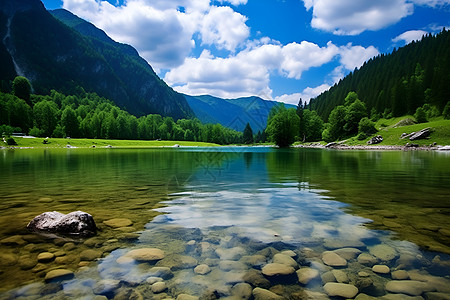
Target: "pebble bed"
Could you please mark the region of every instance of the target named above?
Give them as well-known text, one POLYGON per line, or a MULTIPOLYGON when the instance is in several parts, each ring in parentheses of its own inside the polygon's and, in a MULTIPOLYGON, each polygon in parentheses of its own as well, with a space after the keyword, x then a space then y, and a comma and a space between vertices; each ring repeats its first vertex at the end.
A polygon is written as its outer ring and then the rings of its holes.
POLYGON ((306 243, 286 243, 281 240, 268 243, 249 237, 238 228, 228 226, 205 229, 183 227, 170 224, 166 215, 161 215, 147 225, 144 231, 134 232, 131 221, 126 219, 112 219, 104 222, 116 238, 105 235, 77 241, 69 241, 61 238, 43 239, 34 234, 12 236, 0 242, 12 248, 19 246, 29 251, 29 256, 2 253, 0 259, 2 264, 15 264, 22 271, 35 274, 36 278, 30 284, 0 293, 0 299, 188 299, 327 299, 331 298, 362 299, 380 298, 385 299, 450 299, 450 260, 428 253, 423 253, 410 243, 392 240, 386 236, 360 240, 310 240, 306 243))

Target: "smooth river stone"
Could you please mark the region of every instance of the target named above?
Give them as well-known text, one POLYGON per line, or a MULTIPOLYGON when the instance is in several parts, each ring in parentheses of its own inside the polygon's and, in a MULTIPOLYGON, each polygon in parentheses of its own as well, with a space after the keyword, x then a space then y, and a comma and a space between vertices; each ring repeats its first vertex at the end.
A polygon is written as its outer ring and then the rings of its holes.
POLYGON ((165 290, 167 289, 166 284, 163 282, 157 282, 152 284, 151 289, 153 293, 161 293, 165 290))
POLYGON ((45 277, 45 281, 48 282, 59 281, 72 279, 74 277, 74 273, 70 270, 66 269, 57 269, 48 272, 45 277))
POLYGON ((357 259, 358 263, 362 264, 363 265, 372 266, 378 262, 377 258, 369 254, 364 252, 359 255, 357 259))
POLYGON ((393 248, 389 246, 384 244, 380 244, 373 247, 370 247, 369 250, 370 254, 374 256, 383 261, 390 261, 397 257, 398 255, 397 251, 393 248))
POLYGON ((232 287, 231 292, 232 296, 237 299, 244 299, 242 300, 249 299, 252 295, 252 288, 250 284, 246 283, 238 283, 232 287))
POLYGON ((96 250, 90 249, 86 250, 85 250, 80 253, 80 260, 85 261, 92 261, 102 257, 103 253, 104 252, 96 250))
POLYGON ((353 285, 349 284, 339 283, 329 282, 324 285, 324 289, 326 293, 330 296, 337 296, 349 299, 353 298, 357 295, 359 291, 358 288, 353 285))
POLYGON ((165 256, 164 251, 161 250, 156 248, 142 248, 138 249, 135 249, 128 252, 123 256, 118 259, 125 258, 129 258, 136 261, 141 262, 147 262, 160 260, 164 258, 165 256))
POLYGON ((25 242, 27 241, 23 240, 22 236, 18 235, 14 235, 0 240, 0 244, 8 245, 21 246, 25 244, 27 243, 25 242))
POLYGON ((342 283, 348 283, 349 281, 349 279, 347 275, 344 271, 340 270, 333 270, 331 271, 335 278, 337 282, 342 283))
POLYGON ((322 253, 322 260, 324 263, 325 264, 329 266, 336 267, 346 266, 347 265, 347 261, 343 258, 334 252, 330 251, 326 251, 322 253))
POLYGON ((273 263, 277 263, 286 265, 290 266, 294 268, 298 268, 298 263, 290 256, 280 253, 276 254, 275 254, 273 258, 273 263))
POLYGON ((428 285, 427 283, 421 281, 409 280, 392 280, 394 281, 389 281, 386 285, 386 291, 394 293, 400 293, 412 296, 418 296, 425 292, 429 291, 433 291, 432 290, 428 285))
POLYGON ((404 280, 409 279, 409 275, 407 271, 403 270, 397 270, 391 273, 392 279, 397 280, 404 280))
POLYGON ((384 265, 375 265, 372 267, 372 271, 375 273, 383 274, 387 274, 390 273, 390 268, 388 266, 384 265))
POLYGON ((296 271, 293 267, 282 264, 275 263, 272 263, 268 264, 262 268, 262 274, 266 275, 267 276, 288 275, 292 274, 296 271))
POLYGON ((310 281, 319 277, 319 272, 318 270, 307 267, 299 269, 297 272, 298 279, 301 284, 307 285, 310 281))
POLYGON ((37 258, 38 262, 48 262, 52 261, 55 257, 56 256, 52 253, 48 252, 43 252, 39 254, 38 254, 37 258))
POLYGON ((221 260, 238 260, 247 253, 245 251, 242 247, 235 247, 233 248, 226 249, 224 248, 219 248, 215 250, 216 254, 220 257, 221 260))
POLYGON ((207 273, 211 272, 211 270, 209 266, 205 264, 201 264, 194 268, 194 272, 197 274, 202 275, 209 274, 207 273))
POLYGON ((103 222, 104 224, 110 227, 115 228, 127 227, 132 225, 133 224, 131 220, 126 218, 116 218, 104 221, 103 222))
POLYGON ((284 298, 268 290, 257 287, 258 288, 253 289, 252 293, 254 297, 255 300, 280 300, 284 298))
POLYGON ((340 248, 342 249, 337 249, 332 252, 334 252, 343 258, 347 260, 351 260, 356 258, 362 251, 356 248, 340 248))

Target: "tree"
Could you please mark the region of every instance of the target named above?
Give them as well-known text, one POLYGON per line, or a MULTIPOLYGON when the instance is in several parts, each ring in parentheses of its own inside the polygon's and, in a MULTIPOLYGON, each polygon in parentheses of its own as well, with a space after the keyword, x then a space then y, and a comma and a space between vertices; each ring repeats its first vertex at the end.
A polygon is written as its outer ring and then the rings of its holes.
POLYGON ((42 131, 41 134, 48 137, 51 136, 57 125, 59 117, 58 118, 59 113, 59 109, 55 103, 51 101, 44 100, 35 104, 33 108, 34 120, 34 125, 42 131))
MULTIPOLYGON (((318 141, 322 138, 322 134, 324 127, 324 123, 323 121, 317 113, 316 111, 312 111, 306 108, 303 112, 304 134, 304 141, 310 141, 308 142, 318 141)), ((303 121, 300 121, 300 125, 301 123, 303 121)))
POLYGON ((375 123, 368 118, 369 117, 365 117, 361 119, 358 126, 358 139, 361 140, 365 139, 366 138, 372 134, 376 133, 377 131, 375 127, 375 123))
POLYGON ((364 103, 358 99, 356 99, 347 107, 346 112, 345 119, 346 125, 345 123, 344 128, 348 133, 349 135, 353 135, 357 133, 358 131, 358 125, 360 121, 363 117, 367 117, 367 111, 366 107, 364 103))
POLYGON ((269 115, 268 125, 267 126, 266 131, 270 138, 277 146, 282 147, 287 147, 294 143, 299 131, 299 127, 300 119, 297 114, 295 108, 287 109, 282 103, 281 105, 273 107, 269 115))
POLYGON ((345 135, 344 126, 346 123, 345 118, 346 114, 346 110, 344 106, 341 105, 336 107, 331 111, 329 118, 329 125, 327 129, 327 131, 323 137, 325 141, 329 142, 337 140, 341 138, 345 135))
POLYGON ((28 103, 27 104, 31 105, 30 99, 31 91, 31 85, 28 79, 22 76, 18 76, 13 80, 12 89, 12 93, 19 98, 24 100, 28 103))
POLYGON ((254 143, 253 136, 253 132, 251 127, 249 123, 247 123, 245 128, 243 132, 243 143, 246 144, 252 144, 254 143))
POLYGON ((69 137, 78 137, 79 129, 79 121, 75 112, 69 105, 68 107, 66 107, 62 113, 61 118, 61 126, 62 126, 66 136, 69 137))

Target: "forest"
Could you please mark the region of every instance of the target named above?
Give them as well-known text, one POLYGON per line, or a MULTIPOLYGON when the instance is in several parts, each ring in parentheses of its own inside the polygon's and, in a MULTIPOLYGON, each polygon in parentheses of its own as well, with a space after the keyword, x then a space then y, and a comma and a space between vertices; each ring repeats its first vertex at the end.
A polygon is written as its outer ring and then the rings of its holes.
POLYGON ((327 122, 333 109, 338 106, 344 104, 345 99, 349 92, 356 92, 365 104, 370 118, 378 116, 386 118, 414 114, 417 108, 427 104, 441 114, 450 98, 450 32, 444 28, 439 34, 435 35, 428 34, 419 41, 414 41, 403 47, 395 50, 389 54, 382 54, 369 60, 361 67, 348 75, 328 90, 309 102, 308 108, 315 110, 327 122))
POLYGON ((57 137, 113 139, 171 140, 209 142, 223 145, 242 142, 243 133, 225 127, 219 124, 203 124, 197 119, 180 119, 175 122, 172 117, 165 117, 155 114, 150 114, 138 118, 119 108, 111 101, 101 97, 94 93, 85 93, 81 87, 77 95, 65 95, 54 90, 48 95, 39 95, 31 94, 31 85, 27 79, 19 76, 13 80, 11 93, 0 93, 0 132, 9 135, 16 131, 39 137, 57 137))

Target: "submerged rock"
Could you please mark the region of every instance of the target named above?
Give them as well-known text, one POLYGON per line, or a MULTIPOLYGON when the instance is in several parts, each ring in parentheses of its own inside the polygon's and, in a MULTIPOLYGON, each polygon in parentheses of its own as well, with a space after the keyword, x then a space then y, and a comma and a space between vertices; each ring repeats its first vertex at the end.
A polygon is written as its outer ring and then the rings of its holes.
POLYGON ((322 255, 322 260, 326 265, 336 267, 342 266, 346 266, 347 265, 347 261, 336 253, 331 251, 325 251, 322 255))
POLYGON ((74 273, 70 270, 66 269, 57 269, 48 272, 45 277, 45 281, 48 282, 60 281, 65 280, 71 279, 74 277, 74 273))
POLYGON ((353 298, 357 295, 359 291, 358 288, 353 285, 349 284, 339 283, 328 282, 330 283, 325 284, 324 287, 325 292, 330 296, 339 296, 345 298, 353 298))
POLYGON ((54 211, 52 212, 46 212, 37 216, 32 220, 31 220, 27 226, 28 229, 38 231, 60 234, 69 235, 90 236, 95 235, 97 230, 95 222, 92 216, 86 212, 78 211, 72 212, 68 214, 64 214, 54 211))
POLYGON ((258 288, 253 289, 252 295, 253 294, 255 300, 275 300, 282 299, 284 298, 268 290, 257 287, 258 288))
POLYGON ((296 270, 291 266, 286 265, 277 263, 271 263, 269 264, 268 264, 262 268, 262 274, 263 274, 270 277, 270 276, 287 275, 293 274, 296 270))

